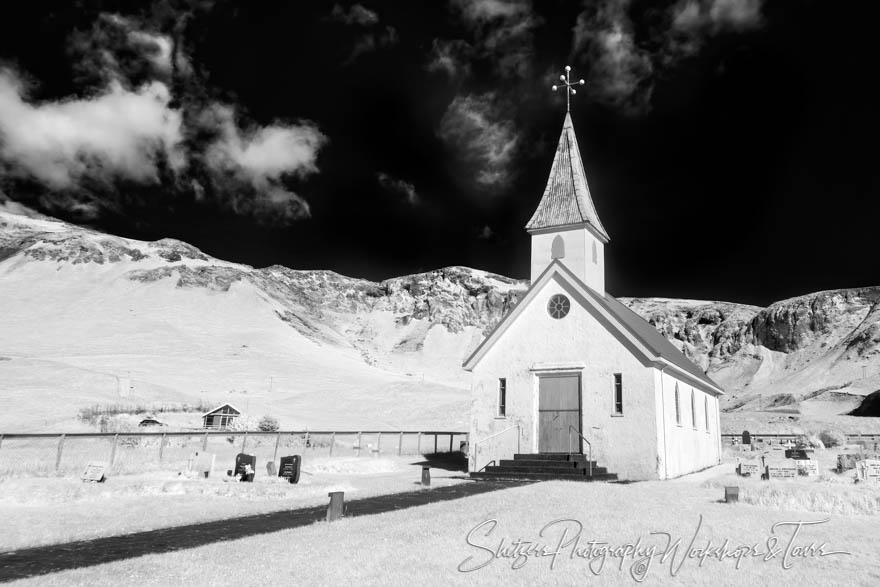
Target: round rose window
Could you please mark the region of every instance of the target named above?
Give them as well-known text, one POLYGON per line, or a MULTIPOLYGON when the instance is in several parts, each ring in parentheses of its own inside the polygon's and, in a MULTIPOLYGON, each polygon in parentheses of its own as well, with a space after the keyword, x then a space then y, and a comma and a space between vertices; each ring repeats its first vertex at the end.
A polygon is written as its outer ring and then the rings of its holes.
POLYGON ((552 296, 548 304, 548 312, 553 318, 560 319, 566 316, 570 309, 570 301, 565 295, 557 294, 552 296))

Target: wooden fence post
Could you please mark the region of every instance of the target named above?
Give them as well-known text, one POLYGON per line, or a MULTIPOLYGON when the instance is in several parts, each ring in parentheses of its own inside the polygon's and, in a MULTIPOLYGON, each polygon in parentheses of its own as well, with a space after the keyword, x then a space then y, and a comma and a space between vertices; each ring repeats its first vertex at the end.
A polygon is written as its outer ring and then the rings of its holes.
POLYGON ((241 452, 244 454, 247 443, 248 435, 248 431, 246 430, 244 434, 244 435, 242 443, 241 452))
POLYGON ((117 432, 114 436, 110 460, 110 466, 114 465, 115 460, 115 456, 117 447, 118 439, 119 436, 117 432))
POLYGON ((277 455, 279 448, 281 434, 282 433, 278 432, 276 437, 275 450, 274 448, 273 462, 277 459, 277 455))
POLYGON ((4 435, 2 434, 0 434, 0 448, 2 448, 2 443, 4 435))
POLYGON ((160 464, 161 464, 163 460, 163 456, 164 448, 166 441, 166 433, 163 432, 159 447, 159 460, 160 464))
POLYGON ((66 435, 65 434, 61 434, 58 445, 57 452, 55 469, 56 471, 59 469, 62 457, 64 443, 66 435))
POLYGON ((378 431, 377 436, 377 444, 376 451, 378 455, 381 455, 381 443, 382 433, 378 431))
POLYGON ((436 433, 433 435, 435 436, 434 443, 434 454, 437 454, 438 452, 438 434, 436 433))
POLYGON ((331 433, 330 445, 329 450, 329 456, 333 457, 332 456, 335 443, 335 431, 331 433))
POLYGON ((357 451, 356 456, 360 457, 361 445, 361 432, 357 432, 357 451))
POLYGON ((454 444, 453 439, 453 435, 454 434, 450 433, 449 438, 449 453, 452 453, 453 451, 453 446, 454 444))
POLYGON ((202 449, 203 453, 207 448, 208 438, 208 434, 207 430, 204 434, 202 449))
POLYGON ((304 449, 309 447, 310 443, 310 435, 309 431, 306 431, 304 445, 304 449))
POLYGON ((417 449, 417 454, 419 455, 423 454, 421 452, 421 444, 422 432, 420 431, 418 432, 417 449))
POLYGON ((403 434, 402 430, 399 434, 398 451, 398 457, 402 455, 403 434))

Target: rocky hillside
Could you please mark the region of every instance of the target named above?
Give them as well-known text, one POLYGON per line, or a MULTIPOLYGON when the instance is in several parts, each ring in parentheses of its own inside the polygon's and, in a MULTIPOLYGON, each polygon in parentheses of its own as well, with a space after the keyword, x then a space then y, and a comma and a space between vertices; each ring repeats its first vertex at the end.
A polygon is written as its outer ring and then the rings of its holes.
MULTIPOLYGON (((10 275, 25 271, 58 271, 63 267, 89 272, 89 279, 99 285, 103 279, 143 289, 164 283, 178 291, 203 291, 218 295, 231 294, 239 283, 270 309, 275 319, 318 347, 348 350, 371 367, 409 377, 419 377, 459 388, 467 384, 460 367, 462 359, 524 294, 527 282, 464 267, 453 267, 376 282, 342 276, 329 271, 299 271, 277 266, 259 269, 214 259, 188 244, 170 239, 148 243, 102 234, 37 215, 24 216, 0 210, 0 275, 10 275)), ((728 390, 727 409, 752 409, 756 401, 783 402, 788 395, 798 400, 835 392, 864 395, 880 388, 880 286, 816 293, 775 303, 766 308, 724 302, 646 298, 621 298, 728 390)))

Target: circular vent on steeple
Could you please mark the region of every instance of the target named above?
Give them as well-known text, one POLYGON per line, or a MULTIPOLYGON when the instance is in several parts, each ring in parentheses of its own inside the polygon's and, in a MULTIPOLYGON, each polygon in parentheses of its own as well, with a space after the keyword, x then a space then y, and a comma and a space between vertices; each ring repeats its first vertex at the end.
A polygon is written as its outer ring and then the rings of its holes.
POLYGON ((570 309, 570 301, 565 295, 557 294, 552 296, 548 304, 548 311, 551 317, 556 319, 560 319, 566 316, 570 309))

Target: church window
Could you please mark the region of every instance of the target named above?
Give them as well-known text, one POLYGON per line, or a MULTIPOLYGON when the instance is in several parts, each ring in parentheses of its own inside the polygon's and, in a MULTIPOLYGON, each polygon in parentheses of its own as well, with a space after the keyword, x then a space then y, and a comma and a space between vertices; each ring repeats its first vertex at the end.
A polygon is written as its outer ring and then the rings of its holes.
POLYGON ((614 414, 622 414, 622 391, 623 393, 622 384, 622 374, 616 373, 614 376, 614 414))
POLYGON ((499 378, 498 415, 500 417, 506 417, 506 378, 499 378))
POLYGON ((697 425, 695 405, 695 393, 692 389, 691 398, 691 406, 692 424, 694 429, 697 430, 697 425))
POLYGON ((676 383, 674 392, 675 398, 675 403, 676 423, 681 426, 681 418, 680 401, 679 388, 678 383, 676 383))
POLYGON ((597 247, 595 241, 593 241, 592 244, 592 262, 595 264, 599 263, 598 262, 598 254, 597 247))
POLYGON ((565 257, 565 244, 563 239, 561 235, 557 235, 553 240, 551 246, 551 259, 561 259, 565 257))
POLYGON ((548 304, 548 312, 553 318, 560 319, 566 316, 570 309, 570 302, 567 297, 561 294, 557 294, 552 296, 548 304))
POLYGON ((709 414, 708 401, 708 397, 704 396, 704 406, 705 426, 706 432, 709 433, 709 414))

